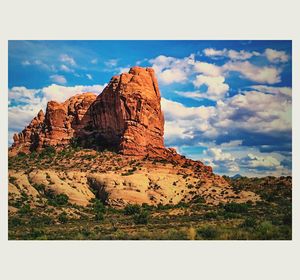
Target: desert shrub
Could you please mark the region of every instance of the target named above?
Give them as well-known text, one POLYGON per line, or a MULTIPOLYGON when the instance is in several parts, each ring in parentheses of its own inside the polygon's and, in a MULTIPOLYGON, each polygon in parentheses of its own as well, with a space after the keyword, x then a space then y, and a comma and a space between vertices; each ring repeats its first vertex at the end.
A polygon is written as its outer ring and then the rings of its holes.
POLYGON ((125 232, 119 229, 115 232, 115 233, 113 237, 112 238, 112 239, 119 240, 128 240, 129 238, 128 233, 125 232))
POLYGON ((37 155, 38 154, 34 151, 29 154, 29 158, 32 160, 36 159, 37 155))
POLYGON ((183 201, 180 201, 178 204, 174 205, 170 205, 170 208, 174 208, 172 207, 177 208, 189 208, 190 206, 190 204, 183 201))
POLYGON ((124 214, 126 215, 130 215, 139 214, 141 211, 141 207, 139 205, 135 204, 129 204, 125 206, 124 210, 124 214))
POLYGON ((26 153, 22 152, 19 152, 16 157, 17 161, 26 159, 27 157, 26 153))
POLYGON ((29 239, 35 239, 39 238, 44 235, 44 231, 40 229, 32 228, 29 235, 29 239))
POLYGON ((179 202, 177 205, 169 204, 165 204, 159 203, 157 206, 157 210, 167 210, 175 208, 179 208, 184 205, 182 204, 184 203, 179 202))
POLYGON ((33 184, 33 187, 40 193, 45 193, 45 189, 46 189, 44 184, 33 184))
POLYGON ((73 137, 70 141, 70 147, 74 149, 75 149, 79 147, 80 147, 80 139, 75 137, 73 137))
POLYGON ((143 203, 142 206, 143 209, 146 210, 150 211, 154 209, 154 206, 150 205, 146 203, 143 203))
POLYGON ((235 213, 244 213, 248 211, 249 205, 247 204, 245 204, 232 202, 231 203, 225 204, 224 207, 225 211, 235 213))
POLYGON ((30 220, 30 224, 35 225, 48 225, 52 224, 52 220, 51 217, 50 217, 46 215, 42 215, 40 216, 32 216, 30 220))
POLYGON ((178 230, 171 228, 173 229, 168 230, 165 236, 163 236, 163 239, 172 240, 186 240, 188 237, 187 232, 182 230, 178 230))
POLYGON ((250 217, 251 218, 246 218, 242 224, 241 223, 241 227, 246 228, 255 228, 256 224, 256 220, 255 219, 250 217))
POLYGON ((148 222, 148 217, 149 215, 147 211, 144 210, 139 213, 135 214, 134 213, 133 219, 135 224, 147 224, 148 222))
POLYGON ((58 219, 60 223, 66 223, 68 221, 68 217, 66 212, 63 212, 59 214, 58 219))
POLYGON ((135 166, 133 167, 129 170, 127 172, 120 174, 123 176, 128 176, 133 174, 137 169, 137 167, 135 166))
POLYGON ((105 210, 105 207, 101 200, 100 200, 96 198, 95 198, 91 200, 92 206, 93 211, 96 212, 103 212, 104 214, 105 210))
POLYGON ((278 228, 268 221, 264 221, 258 225, 256 229, 257 239, 264 240, 278 239, 279 233, 278 228))
POLYGON ((39 158, 50 158, 54 157, 56 153, 56 149, 52 146, 46 146, 41 152, 39 155, 39 158))
POLYGON ((215 212, 211 211, 212 212, 206 212, 203 216, 204 219, 209 220, 213 220, 217 218, 218 216, 219 215, 215 212))
POLYGON ((104 220, 104 214, 101 212, 96 212, 94 217, 96 221, 100 221, 104 220))
POLYGON ((29 204, 27 204, 23 205, 19 210, 18 213, 22 215, 25 215, 30 213, 31 212, 31 208, 29 204))
POLYGON ((289 214, 285 214, 282 219, 282 223, 285 225, 287 225, 291 226, 292 224, 292 213, 287 213, 289 214))
POLYGON ((56 206, 63 206, 68 204, 69 198, 66 194, 57 194, 52 190, 50 189, 48 189, 44 191, 44 193, 47 199, 48 199, 49 205, 56 206))
POLYGON ((24 224, 24 223, 20 218, 16 217, 11 217, 13 218, 9 218, 9 225, 12 226, 20 226, 24 224))
POLYGON ((197 231, 197 235, 202 239, 210 239, 208 240, 216 239, 218 235, 218 233, 217 229, 211 226, 203 226, 205 227, 198 228, 197 231))
POLYGON ((59 194, 55 196, 55 203, 60 206, 66 205, 68 203, 69 197, 65 194, 59 194))
POLYGON ((14 184, 16 183, 17 178, 13 176, 9 176, 9 183, 14 184))
POLYGON ((201 204, 205 203, 205 199, 201 196, 195 196, 197 197, 193 198, 192 202, 195 203, 197 203, 201 204))
POLYGON ((94 217, 96 221, 102 221, 104 219, 105 207, 102 202, 98 199, 97 200, 96 198, 91 200, 92 204, 91 203, 93 214, 94 212, 94 217))

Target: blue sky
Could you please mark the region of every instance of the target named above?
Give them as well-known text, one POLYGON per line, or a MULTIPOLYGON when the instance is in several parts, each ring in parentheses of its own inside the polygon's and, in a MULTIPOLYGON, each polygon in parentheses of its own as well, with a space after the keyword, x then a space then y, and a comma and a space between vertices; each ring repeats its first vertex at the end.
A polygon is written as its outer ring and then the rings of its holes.
POLYGON ((167 146, 174 147, 181 153, 194 159, 199 159, 212 166, 217 173, 231 175, 238 173, 250 176, 291 175, 291 156, 292 59, 291 54, 292 50, 291 41, 9 41, 9 144, 14 132, 21 131, 41 108, 45 109, 48 100, 63 101, 74 94, 87 91, 100 93, 112 76, 128 70, 133 65, 153 67, 158 77, 162 98, 162 107, 165 114, 165 142, 167 146))

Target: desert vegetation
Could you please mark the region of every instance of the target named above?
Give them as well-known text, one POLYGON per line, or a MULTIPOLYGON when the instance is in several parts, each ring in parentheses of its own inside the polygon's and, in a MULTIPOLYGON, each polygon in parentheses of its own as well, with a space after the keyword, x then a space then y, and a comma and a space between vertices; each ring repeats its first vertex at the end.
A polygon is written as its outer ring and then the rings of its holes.
MULTIPOLYGON (((126 239, 141 240, 145 239, 156 240, 280 240, 290 240, 292 236, 292 182, 291 177, 238 178, 232 179, 225 177, 235 191, 250 191, 260 196, 261 200, 254 203, 247 201, 243 203, 230 202, 216 205, 207 204, 205 198, 198 196, 188 202, 183 200, 175 204, 160 203, 156 205, 142 204, 129 204, 122 208, 107 206, 99 197, 91 198, 87 206, 81 206, 71 202, 67 194, 57 194, 43 184, 32 184, 37 194, 26 193, 18 184, 18 178, 10 175, 9 182, 21 190, 21 195, 17 196, 10 194, 9 201, 9 239, 38 239, 61 240, 66 239, 113 240, 126 239)), ((66 169, 74 168, 79 170, 88 169, 93 173, 96 165, 104 169, 109 167, 121 173, 135 173, 149 164, 149 160, 145 159, 123 162, 118 155, 108 151, 88 151, 84 153, 75 147, 70 147, 60 151, 48 149, 34 156, 22 154, 9 159, 10 169, 16 170, 20 169, 26 174, 37 168, 41 170, 66 169)), ((200 180, 198 185, 185 182, 188 192, 202 186, 200 180)), ((161 163, 156 161, 155 165, 171 165, 166 162, 161 163)), ((159 186, 152 183, 151 188, 159 190, 159 186)), ((52 176, 50 171, 46 179, 51 182, 52 176)), ((70 179, 66 173, 62 179, 66 181, 70 179)), ((178 185, 177 181, 172 181, 172 185, 178 185)), ((190 179, 187 175, 183 180, 190 179)), ((126 178, 130 175, 120 175, 126 178)), ((90 190, 95 193, 91 185, 90 190)))

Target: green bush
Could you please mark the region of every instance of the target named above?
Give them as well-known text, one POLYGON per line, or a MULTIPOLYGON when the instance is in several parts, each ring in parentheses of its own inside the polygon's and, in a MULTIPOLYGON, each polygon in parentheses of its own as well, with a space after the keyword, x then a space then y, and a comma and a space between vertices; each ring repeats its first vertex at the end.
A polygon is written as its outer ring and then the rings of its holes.
POLYGON ((204 219, 209 220, 213 220, 217 218, 218 216, 219 215, 215 212, 206 212, 203 216, 204 219))
POLYGON ((59 194, 57 195, 56 195, 55 199, 55 203, 60 206, 66 205, 68 203, 69 197, 65 194, 59 194))
POLYGON ((93 208, 94 212, 103 212, 104 214, 105 210, 105 207, 101 200, 100 200, 96 198, 95 198, 91 200, 92 206, 92 210, 93 208))
POLYGON ((92 206, 92 210, 94 214, 94 217, 96 221, 102 221, 104 219, 105 207, 102 202, 98 199, 93 199, 91 200, 92 206))
POLYGON ((40 216, 32 216, 30 222, 30 224, 35 225, 48 225, 52 224, 52 221, 51 217, 50 217, 46 215, 42 215, 40 216))
POLYGON ((44 184, 33 184, 33 187, 40 193, 45 193, 45 190, 46 188, 44 184))
POLYGON ((17 158, 19 159, 23 159, 27 157, 26 153, 22 152, 20 152, 17 154, 17 158))
POLYGON ((233 219, 238 218, 239 215, 237 213, 227 212, 225 211, 223 214, 223 218, 226 219, 233 219))
POLYGON ((96 221, 102 221, 104 218, 104 214, 102 212, 98 212, 94 214, 96 215, 94 216, 96 221))
POLYGON ((256 220, 253 218, 246 218, 242 224, 241 223, 241 227, 246 228, 255 228, 256 224, 256 220))
POLYGON ((287 215, 286 213, 282 219, 282 223, 285 225, 287 225, 291 226, 292 224, 292 213, 288 213, 287 215))
POLYGON ((256 230, 257 238, 257 239, 264 240, 278 239, 279 233, 278 228, 268 221, 263 221, 262 223, 257 226, 257 232, 256 230))
POLYGON ((20 213, 18 214, 25 215, 31 213, 31 208, 29 204, 26 204, 24 205, 20 208, 18 212, 20 213))
POLYGON ((45 158, 50 158, 54 157, 56 153, 56 149, 52 146, 47 146, 40 152, 39 157, 40 159, 45 158))
POLYGON ((24 224, 24 223, 20 218, 16 217, 11 217, 13 218, 9 218, 9 225, 12 226, 20 226, 24 224))
POLYGON ((141 207, 139 205, 135 204, 129 204, 125 206, 124 210, 124 214, 126 215, 130 215, 139 214, 141 211, 141 207))
POLYGON ((224 207, 225 211, 235 213, 244 213, 248 211, 249 205, 247 204, 245 204, 232 202, 231 203, 225 204, 224 207))
POLYGON ((197 231, 197 235, 202 239, 207 239, 209 240, 216 239, 218 235, 218 233, 217 229, 214 229, 216 228, 209 226, 205 226, 207 227, 198 228, 197 231))
POLYGON ((30 233, 29 235, 30 239, 35 239, 39 238, 44 235, 44 231, 40 229, 32 228, 30 233))
POLYGON ((59 214, 58 218, 59 222, 64 223, 66 223, 68 221, 68 217, 66 212, 63 212, 59 214))
POLYGON ((205 199, 201 196, 195 196, 197 197, 193 198, 192 202, 195 203, 197 203, 201 204, 205 203, 205 199))
POLYGON ((150 205, 146 203, 144 203, 143 202, 142 207, 144 210, 149 210, 150 211, 154 209, 154 206, 150 205))
POLYGON ((44 191, 44 193, 48 200, 50 205, 55 206, 63 206, 68 204, 69 198, 66 194, 56 194, 53 190, 49 189, 48 189, 44 191))
POLYGON ((139 213, 134 215, 133 219, 135 224, 147 224, 148 222, 148 217, 149 215, 147 211, 144 210, 139 213))
POLYGON ((14 184, 16 183, 17 178, 13 176, 9 176, 9 183, 14 184))

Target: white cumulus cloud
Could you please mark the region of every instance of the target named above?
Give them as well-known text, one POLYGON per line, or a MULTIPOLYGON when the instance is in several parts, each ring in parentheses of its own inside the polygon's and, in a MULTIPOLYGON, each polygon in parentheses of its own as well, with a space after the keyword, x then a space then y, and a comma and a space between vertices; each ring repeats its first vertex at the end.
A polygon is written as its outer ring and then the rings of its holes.
POLYGON ((281 70, 275 67, 271 66, 257 66, 247 61, 240 62, 238 61, 236 62, 229 62, 223 65, 222 69, 227 72, 233 71, 241 73, 244 77, 252 81, 258 82, 261 83, 273 84, 278 83, 282 80, 280 76, 281 70))
POLYGON ((219 50, 212 48, 207 48, 203 50, 203 52, 205 55, 205 56, 214 58, 219 57, 227 57, 232 60, 247 60, 254 56, 257 56, 261 53, 254 51, 251 52, 243 50, 238 51, 230 49, 229 50, 227 49, 219 50))
POLYGON ((255 86, 251 86, 251 88, 261 92, 269 93, 274 94, 280 94, 285 95, 289 97, 293 96, 292 95, 292 88, 290 87, 274 87, 262 85, 253 85, 255 86))
POLYGON ((197 88, 201 87, 203 85, 207 86, 207 91, 202 96, 209 99, 216 100, 222 99, 225 95, 229 89, 229 85, 225 83, 225 78, 222 76, 214 76, 214 77, 202 75, 197 75, 195 80, 193 82, 194 86, 197 88))
POLYGON ((285 51, 280 51, 268 48, 265 51, 265 55, 269 61, 274 63, 283 62, 287 62, 289 60, 289 56, 287 55, 285 51))

